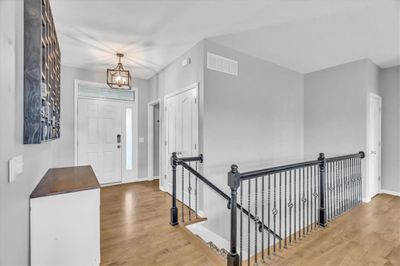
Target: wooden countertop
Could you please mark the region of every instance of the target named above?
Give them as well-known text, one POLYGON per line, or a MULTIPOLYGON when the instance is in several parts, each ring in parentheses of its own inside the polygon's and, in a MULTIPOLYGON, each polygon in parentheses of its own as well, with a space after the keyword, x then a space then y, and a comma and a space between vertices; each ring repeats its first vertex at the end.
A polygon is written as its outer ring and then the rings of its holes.
POLYGON ((50 168, 31 194, 29 198, 35 198, 80 191, 100 188, 100 185, 91 166, 77 166, 79 167, 56 168, 50 168))

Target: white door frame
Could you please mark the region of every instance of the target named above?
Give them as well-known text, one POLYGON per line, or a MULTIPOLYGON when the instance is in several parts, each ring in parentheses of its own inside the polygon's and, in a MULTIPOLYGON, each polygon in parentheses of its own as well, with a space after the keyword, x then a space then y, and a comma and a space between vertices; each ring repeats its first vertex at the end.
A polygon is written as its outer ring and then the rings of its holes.
MULTIPOLYGON (((124 107, 131 106, 133 111, 133 159, 133 177, 129 178, 123 173, 127 171, 124 167, 124 159, 122 163, 122 183, 126 183, 138 181, 138 162, 138 101, 139 97, 137 88, 132 88, 135 97, 133 102, 129 101, 109 99, 92 97, 79 97, 78 90, 80 85, 91 85, 97 87, 108 87, 108 85, 104 83, 93 82, 80 80, 74 80, 74 144, 74 165, 77 166, 78 164, 78 99, 80 98, 100 100, 107 101, 118 102, 122 103, 124 107)), ((122 150, 121 148, 122 155, 122 159, 126 157, 123 152, 125 149, 124 145, 122 150)), ((125 128, 124 122, 123 124, 122 128, 125 128)))
MULTIPOLYGON (((161 121, 161 101, 160 99, 156 99, 156 100, 149 102, 147 107, 148 119, 148 152, 148 178, 153 179, 159 178, 159 176, 155 176, 153 171, 154 167, 154 159, 153 155, 154 147, 154 126, 153 128, 154 122, 154 110, 156 105, 160 105, 159 112, 159 118, 161 121)), ((161 128, 160 126, 159 143, 160 143, 159 148, 159 166, 161 161, 160 158, 162 157, 161 155, 161 128)), ((159 167, 159 174, 160 176, 161 170, 160 172, 161 167, 159 167)))
MULTIPOLYGON (((369 202, 374 195, 372 195, 372 189, 375 185, 375 181, 373 175, 373 174, 370 170, 370 164, 371 166, 370 157, 371 149, 370 144, 372 135, 370 131, 372 116, 371 107, 372 109, 372 100, 378 99, 380 103, 380 108, 382 108, 382 97, 376 94, 371 92, 368 98, 367 121, 367 135, 366 168, 366 174, 367 178, 366 187, 366 196, 364 200, 365 202, 369 202)), ((380 179, 378 181, 378 186, 377 190, 379 194, 381 190, 382 175, 381 171, 382 149, 381 151, 382 134, 382 112, 380 109, 380 113, 378 125, 380 127, 378 140, 380 144, 379 145, 377 153, 378 153, 378 171, 380 179)))
MULTIPOLYGON (((198 121, 200 124, 200 103, 199 86, 199 82, 196 82, 185 87, 165 95, 163 99, 163 108, 162 115, 163 119, 162 132, 162 157, 161 166, 162 166, 159 170, 161 174, 163 180, 165 180, 167 173, 166 163, 169 162, 169 158, 167 158, 166 153, 167 155, 166 144, 167 139, 166 141, 167 132, 166 123, 164 123, 165 119, 165 103, 168 98, 172 97, 187 91, 190 90, 195 89, 196 91, 197 99, 198 103, 197 105, 199 109, 198 110, 198 121)), ((167 192, 171 193, 170 189, 164 182, 161 182, 161 178, 160 177, 160 189, 167 192), (162 186, 161 183, 163 184, 162 186)), ((200 125, 198 125, 197 139, 198 147, 197 149, 199 150, 200 130, 200 125)))

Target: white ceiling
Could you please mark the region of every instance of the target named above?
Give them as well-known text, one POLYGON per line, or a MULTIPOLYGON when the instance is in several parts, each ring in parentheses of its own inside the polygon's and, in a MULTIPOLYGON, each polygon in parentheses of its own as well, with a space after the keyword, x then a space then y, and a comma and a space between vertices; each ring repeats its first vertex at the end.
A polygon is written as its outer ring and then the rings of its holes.
POLYGON ((132 70, 135 77, 150 78, 199 41, 205 38, 255 56, 303 73, 367 57, 382 67, 390 66, 399 64, 399 2, 394 0, 203 0, 71 0, 50 0, 56 25, 62 53, 62 61, 64 65, 87 69, 104 71, 108 68, 114 67, 117 61, 114 53, 119 52, 125 53, 124 66, 132 70))

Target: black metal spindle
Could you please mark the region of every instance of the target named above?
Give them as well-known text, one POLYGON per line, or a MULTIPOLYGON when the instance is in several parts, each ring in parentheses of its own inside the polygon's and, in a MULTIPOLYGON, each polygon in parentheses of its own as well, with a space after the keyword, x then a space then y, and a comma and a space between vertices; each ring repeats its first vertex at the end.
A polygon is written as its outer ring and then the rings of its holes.
POLYGON ((302 205, 301 194, 301 185, 302 169, 299 169, 299 174, 298 191, 298 208, 299 212, 298 219, 298 225, 299 225, 298 235, 299 241, 301 238, 301 209, 302 205))
POLYGON ((182 190, 181 197, 181 206, 182 214, 181 217, 182 215, 181 219, 183 223, 185 221, 184 218, 184 167, 180 167, 182 168, 182 185, 181 192, 182 190))
POLYGON ((284 202, 284 208, 285 212, 284 213, 285 218, 284 223, 285 224, 284 227, 285 247, 286 249, 287 247, 287 171, 285 171, 284 180, 285 180, 284 185, 284 195, 285 193, 284 202))
MULTIPOLYGON (((272 228, 270 226, 270 216, 271 212, 270 207, 270 198, 271 194, 270 183, 270 175, 268 175, 267 183, 268 187, 268 197, 267 204, 268 202, 267 206, 268 205, 267 211, 268 215, 268 228, 272 228)), ((270 256, 270 230, 268 230, 268 256, 270 256)))
MULTIPOLYGON (((276 216, 278 212, 276 208, 276 174, 273 175, 274 181, 274 188, 273 205, 273 229, 274 227, 273 231, 276 232, 276 216)), ((273 244, 274 248, 273 249, 275 255, 276 253, 276 236, 274 233, 273 238, 274 242, 273 244)))
MULTIPOLYGON (((247 258, 248 266, 250 266, 251 249, 250 242, 251 244, 250 226, 250 215, 248 215, 248 225, 247 223, 248 235, 247 233, 248 237, 247 258)), ((251 180, 248 180, 248 212, 251 213, 251 180)))
POLYGON ((310 201, 311 209, 310 207, 311 223, 311 232, 313 229, 314 222, 313 221, 314 215, 313 210, 314 212, 313 205, 314 198, 313 191, 313 182, 314 172, 314 168, 313 165, 310 169, 310 187, 311 185, 310 192, 310 201))
MULTIPOLYGON (((282 236, 281 231, 282 233, 282 210, 281 206, 282 198, 281 199, 282 193, 282 174, 280 171, 279 176, 279 236, 282 236)), ((282 246, 281 239, 279 239, 279 247, 281 250, 282 246)))
POLYGON ((240 240, 240 251, 239 255, 240 259, 240 266, 242 265, 242 261, 243 255, 242 257, 243 249, 243 182, 241 182, 240 185, 240 232, 239 236, 240 240))
MULTIPOLYGON (((196 220, 198 217, 198 178, 196 175, 195 182, 195 208, 196 220)), ((198 164, 196 160, 195 165, 195 169, 197 173, 198 170, 198 164)))
POLYGON ((297 230, 296 221, 297 216, 296 213, 297 205, 298 205, 296 201, 296 188, 297 172, 295 168, 294 173, 293 179, 294 183, 294 214, 293 219, 294 219, 293 223, 294 227, 294 241, 296 241, 297 235, 297 233, 296 228, 297 230))
MULTIPOLYGON (((264 178, 265 180, 265 176, 262 176, 262 211, 262 222, 263 226, 265 223, 265 214, 264 197, 265 183, 264 178)), ((262 258, 263 262, 265 260, 264 253, 264 231, 265 231, 262 227, 261 235, 262 233, 262 243, 261 241, 262 249, 262 258)))
POLYGON ((257 255, 257 247, 258 233, 257 228, 259 219, 258 216, 258 181, 258 177, 256 177, 255 180, 255 215, 254 230, 255 238, 254 236, 255 247, 255 251, 254 249, 255 255, 255 262, 257 265, 258 260, 257 255))
POLYGON ((309 223, 310 219, 309 218, 310 214, 309 207, 309 198, 310 200, 309 193, 309 185, 310 187, 309 180, 309 167, 307 167, 306 170, 306 189, 307 187, 306 195, 307 203, 306 201, 306 205, 307 211, 306 212, 307 224, 306 222, 307 229, 307 233, 309 233, 309 223))
POLYGON ((303 178, 303 185, 302 194, 303 216, 303 237, 305 236, 306 232, 306 227, 305 223, 306 219, 305 220, 306 215, 306 211, 305 206, 306 208, 306 203, 305 190, 306 192, 305 183, 305 167, 302 168, 303 178))
MULTIPOLYGON (((191 221, 191 189, 192 191, 191 182, 191 174, 189 170, 188 186, 189 206, 188 212, 189 216, 189 221, 191 221)), ((189 166, 191 166, 191 162, 189 162, 189 166)))
POLYGON ((317 202, 318 195, 317 191, 319 186, 318 183, 318 166, 315 166, 314 169, 314 196, 314 215, 315 217, 314 222, 315 220, 314 228, 317 229, 318 219, 318 211, 317 213, 318 207, 318 200, 317 202))
POLYGON ((176 203, 176 175, 177 161, 177 157, 175 152, 173 152, 171 158, 172 176, 172 206, 170 210, 170 224, 173 225, 177 225, 178 223, 178 209, 176 203))
POLYGON ((292 199, 292 172, 290 169, 289 174, 289 201, 288 205, 289 209, 289 243, 293 242, 292 241, 292 223, 291 225, 292 219, 292 210, 293 206, 292 199))

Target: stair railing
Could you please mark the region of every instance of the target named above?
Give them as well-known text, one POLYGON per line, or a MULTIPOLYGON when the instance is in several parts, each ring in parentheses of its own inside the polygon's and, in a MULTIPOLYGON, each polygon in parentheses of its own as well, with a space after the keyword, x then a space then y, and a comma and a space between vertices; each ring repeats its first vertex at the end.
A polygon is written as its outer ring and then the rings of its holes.
MULTIPOLYGON (((195 157, 178 158, 176 152, 173 152, 171 157, 172 175, 172 206, 170 212, 170 225, 176 225, 179 223, 177 201, 177 169, 180 165, 182 170, 181 183, 181 210, 181 221, 185 223, 185 216, 184 212, 186 203, 188 207, 188 219, 191 220, 192 209, 191 202, 192 187, 191 189, 192 179, 193 175, 195 178, 195 203, 196 203, 194 211, 197 219, 198 218, 197 199, 197 192, 198 180, 199 180, 213 190, 228 202, 227 205, 230 209, 232 205, 232 199, 224 192, 216 186, 208 179, 198 172, 198 162, 203 164, 203 156, 201 153, 199 156, 195 157), (188 195, 185 198, 185 178, 188 183, 187 192, 188 195), (195 169, 190 164, 191 162, 195 162, 195 169), (187 176, 185 177, 185 169, 187 172, 187 176)), ((267 230, 269 234, 273 235, 278 239, 282 238, 263 223, 257 219, 257 217, 239 204, 235 204, 236 208, 240 208, 243 214, 247 216, 251 220, 256 223, 260 231, 267 230)))
POLYGON ((231 211, 230 250, 227 258, 228 266, 242 265, 245 252, 248 266, 252 263, 258 264, 260 255, 262 261, 279 251, 293 243, 320 227, 325 227, 330 221, 359 204, 362 199, 362 180, 361 161, 365 156, 363 151, 355 154, 331 158, 326 158, 322 152, 316 160, 240 173, 237 165, 232 165, 228 175, 228 185, 231 189, 231 211), (269 228, 283 238, 279 238, 259 230, 251 224, 249 218, 245 224, 242 211, 243 199, 247 199, 248 212, 254 211, 255 219, 259 220, 269 228), (237 235, 239 231, 239 249, 237 245, 237 235), (247 243, 242 239, 246 237, 247 243))

